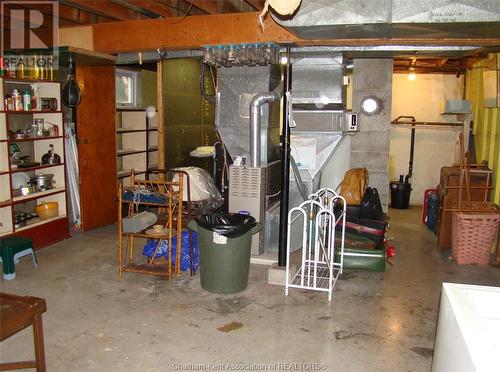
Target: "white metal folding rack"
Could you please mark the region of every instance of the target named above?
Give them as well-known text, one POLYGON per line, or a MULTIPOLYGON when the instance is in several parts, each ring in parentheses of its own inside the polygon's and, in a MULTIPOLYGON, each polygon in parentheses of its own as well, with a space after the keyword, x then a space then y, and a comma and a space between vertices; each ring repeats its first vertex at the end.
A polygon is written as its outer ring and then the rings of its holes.
POLYGON ((313 194, 309 195, 309 200, 305 201, 298 206, 290 210, 288 216, 288 230, 287 253, 286 280, 285 294, 288 295, 289 287, 328 292, 328 300, 331 301, 333 289, 340 274, 342 274, 345 231, 346 204, 344 198, 338 195, 332 189, 324 188, 313 194), (290 259, 291 247, 290 236, 292 223, 302 217, 302 257, 301 264, 296 273, 290 278, 290 259), (335 239, 335 233, 341 234, 341 239, 335 239), (340 231, 335 231, 339 223, 341 227, 340 231))

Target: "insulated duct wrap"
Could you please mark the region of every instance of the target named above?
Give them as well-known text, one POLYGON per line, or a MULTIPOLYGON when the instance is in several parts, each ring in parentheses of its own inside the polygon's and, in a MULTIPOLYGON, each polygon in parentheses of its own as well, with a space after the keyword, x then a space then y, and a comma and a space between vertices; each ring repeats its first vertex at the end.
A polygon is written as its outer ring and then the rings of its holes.
POLYGON ((385 38, 411 37, 420 38, 498 38, 500 34, 500 0, 424 0, 420 1, 396 0, 302 0, 300 7, 293 17, 283 18, 273 14, 275 21, 302 39, 332 39, 385 38))

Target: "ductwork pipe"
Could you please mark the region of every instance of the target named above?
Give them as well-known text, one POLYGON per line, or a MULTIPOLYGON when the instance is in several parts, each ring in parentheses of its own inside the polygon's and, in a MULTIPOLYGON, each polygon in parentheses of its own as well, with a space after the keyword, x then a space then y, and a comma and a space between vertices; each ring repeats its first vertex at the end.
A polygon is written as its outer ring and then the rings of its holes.
POLYGON ((271 92, 266 92, 258 94, 252 99, 250 106, 250 149, 251 167, 259 167, 261 160, 261 124, 260 117, 262 105, 280 99, 282 95, 280 91, 282 89, 281 86, 271 92))

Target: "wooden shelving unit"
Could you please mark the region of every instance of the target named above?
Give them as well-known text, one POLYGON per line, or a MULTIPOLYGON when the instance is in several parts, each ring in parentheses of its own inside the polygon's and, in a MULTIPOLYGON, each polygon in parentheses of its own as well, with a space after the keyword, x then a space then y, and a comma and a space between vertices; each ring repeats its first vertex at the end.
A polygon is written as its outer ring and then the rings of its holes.
POLYGON ((133 170, 138 179, 148 179, 149 173, 157 167, 158 151, 158 140, 156 116, 147 119, 145 110, 117 109, 117 126, 116 130, 117 136, 117 148, 116 152, 117 158, 117 178, 123 184, 128 185, 131 172, 133 170))
POLYGON ((63 120, 63 114, 61 110, 61 84, 55 81, 25 80, 0 77, 0 236, 20 235, 32 238, 35 248, 39 248, 69 237, 69 230, 67 213, 65 160, 65 150, 64 137, 60 134, 64 133, 63 120), (21 92, 29 90, 32 84, 38 84, 40 96, 45 97, 56 98, 58 103, 58 110, 30 111, 16 111, 6 110, 4 103, 5 96, 11 94, 14 88, 21 92), (55 183, 54 188, 21 196, 15 196, 13 178, 22 173, 29 177, 39 174, 53 174, 55 183), (26 168, 20 168, 13 164, 10 157, 11 153, 10 146, 17 146, 21 151, 21 155, 31 155, 31 160, 41 163, 42 156, 48 151, 50 145, 54 145, 54 150, 61 158, 60 164, 34 166, 26 168), (27 221, 27 226, 15 226, 15 215, 22 212, 31 214, 35 212, 35 206, 45 202, 57 202, 59 207, 58 216, 45 220, 35 218, 27 221), (23 131, 29 128, 35 119, 43 119, 57 127, 58 135, 51 134, 46 136, 16 138, 14 132, 23 131))

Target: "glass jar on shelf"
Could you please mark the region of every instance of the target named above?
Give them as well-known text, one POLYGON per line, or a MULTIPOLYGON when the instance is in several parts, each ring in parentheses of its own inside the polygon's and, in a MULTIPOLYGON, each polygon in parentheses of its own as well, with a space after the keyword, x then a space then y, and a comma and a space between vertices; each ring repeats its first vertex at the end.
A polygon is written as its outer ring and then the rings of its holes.
POLYGON ((213 55, 211 52, 211 48, 209 47, 204 47, 203 50, 203 59, 205 63, 209 64, 213 64, 213 55))
POLYGON ((234 45, 230 45, 225 47, 225 53, 226 65, 233 66, 236 60, 236 50, 234 45))
POLYGON ((266 65, 267 63, 266 59, 265 58, 265 52, 264 48, 262 44, 255 44, 255 60, 256 64, 261 65, 266 65))
POLYGON ((216 66, 220 66, 223 64, 224 60, 224 50, 222 46, 219 45, 215 47, 214 52, 214 63, 216 66))
POLYGON ((247 47, 247 65, 252 66, 253 66, 257 64, 256 53, 256 49, 255 44, 249 44, 247 47))
POLYGON ((240 65, 243 66, 248 64, 248 46, 245 44, 243 44, 239 46, 238 60, 240 65))
POLYGON ((276 49, 270 42, 263 47, 263 53, 266 64, 275 64, 275 49, 276 49))

